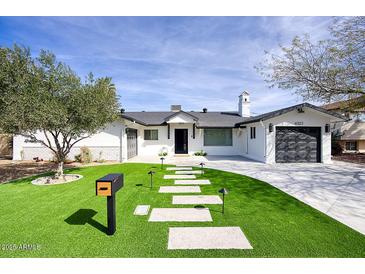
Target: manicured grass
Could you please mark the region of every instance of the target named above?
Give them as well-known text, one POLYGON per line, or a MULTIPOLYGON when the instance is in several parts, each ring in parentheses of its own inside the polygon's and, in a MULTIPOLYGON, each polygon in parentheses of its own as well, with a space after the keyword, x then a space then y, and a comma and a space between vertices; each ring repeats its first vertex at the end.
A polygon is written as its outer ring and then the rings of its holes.
POLYGON ((173 180, 162 180, 163 174, 174 172, 160 170, 159 165, 143 164, 122 164, 117 165, 89 167, 67 172, 81 174, 85 177, 79 181, 68 184, 51 186, 33 186, 28 178, 0 186, 0 245, 9 244, 40 244, 40 250, 0 250, 0 257, 365 257, 365 236, 332 219, 264 182, 240 175, 214 170, 206 170, 206 174, 197 178, 209 178, 213 184, 201 186, 202 194, 216 194, 219 188, 226 187, 231 191, 226 198, 225 215, 221 214, 219 205, 209 206, 214 223, 147 223, 148 216, 134 216, 133 211, 138 204, 149 204, 153 207, 175 207, 171 204, 172 194, 161 194, 157 192, 160 185, 172 185, 173 180), (172 226, 240 226, 253 247, 253 250, 201 250, 167 251, 168 228, 172 226), (114 236, 107 236, 103 231, 106 224, 106 198, 95 196, 95 180, 105 174, 119 172, 125 173, 125 186, 117 193, 117 230, 114 236), (149 177, 147 173, 152 166, 156 166, 153 189, 149 189, 149 177), (93 215, 92 220, 86 221, 87 214, 93 215), (86 224, 74 224, 85 220, 86 224), (75 217, 74 212, 83 213, 75 217))

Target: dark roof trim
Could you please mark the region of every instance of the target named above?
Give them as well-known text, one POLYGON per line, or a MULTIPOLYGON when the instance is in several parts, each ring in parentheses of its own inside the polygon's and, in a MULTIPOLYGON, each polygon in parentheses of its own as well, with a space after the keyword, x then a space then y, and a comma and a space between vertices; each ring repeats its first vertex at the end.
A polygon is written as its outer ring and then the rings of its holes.
POLYGON ((167 124, 165 122, 160 124, 147 124, 141 121, 134 118, 130 117, 126 115, 122 115, 122 119, 123 118, 132 122, 134 122, 144 126, 166 126, 167 124))
POLYGON ((194 121, 200 120, 197 117, 187 112, 181 110, 177 112, 172 114, 165 118, 165 121, 167 121, 172 118, 180 114, 185 114, 193 118, 193 120, 196 120, 194 121))
POLYGON ((215 129, 213 128, 222 129, 231 129, 239 127, 237 126, 231 127, 225 126, 221 127, 223 126, 196 126, 196 128, 201 129, 215 129))
POLYGON ((347 120, 339 114, 332 112, 329 111, 317 106, 307 103, 303 103, 301 104, 300 104, 285 108, 274 111, 260 115, 250 118, 245 121, 236 124, 236 126, 238 126, 246 124, 258 122, 270 119, 284 114, 299 108, 307 107, 323 113, 340 119, 343 120, 347 120))

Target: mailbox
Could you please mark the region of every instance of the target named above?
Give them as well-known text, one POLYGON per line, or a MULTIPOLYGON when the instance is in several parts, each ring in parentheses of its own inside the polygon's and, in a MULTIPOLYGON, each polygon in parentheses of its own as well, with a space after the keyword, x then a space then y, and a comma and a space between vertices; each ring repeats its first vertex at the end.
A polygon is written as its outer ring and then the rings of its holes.
POLYGON ((96 195, 99 196, 111 196, 115 194, 119 189, 123 187, 123 174, 109 174, 97 180, 96 181, 96 195))
POLYGON ((107 234, 112 236, 115 232, 116 228, 116 222, 115 199, 115 195, 117 191, 123 187, 124 179, 123 174, 109 174, 96 180, 96 196, 103 196, 107 197, 107 219, 108 225, 107 234))

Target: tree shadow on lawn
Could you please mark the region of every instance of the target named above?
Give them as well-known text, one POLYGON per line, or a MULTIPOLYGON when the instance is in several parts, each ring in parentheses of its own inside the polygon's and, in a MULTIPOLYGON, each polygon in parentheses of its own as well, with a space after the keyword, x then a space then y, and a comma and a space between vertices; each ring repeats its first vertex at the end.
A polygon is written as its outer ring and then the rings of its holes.
POLYGON ((107 234, 107 227, 106 227, 100 223, 93 219, 92 219, 97 213, 95 210, 91 209, 80 209, 74 213, 63 221, 71 225, 84 225, 88 224, 92 226, 102 232, 106 234, 107 234))

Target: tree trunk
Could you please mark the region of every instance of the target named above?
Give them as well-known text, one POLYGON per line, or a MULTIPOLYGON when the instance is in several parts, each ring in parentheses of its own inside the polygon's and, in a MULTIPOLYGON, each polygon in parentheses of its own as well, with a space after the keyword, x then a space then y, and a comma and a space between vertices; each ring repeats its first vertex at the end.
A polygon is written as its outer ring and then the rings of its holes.
POLYGON ((59 163, 58 161, 58 166, 56 176, 58 178, 64 175, 63 170, 64 163, 65 162, 61 161, 59 163))

